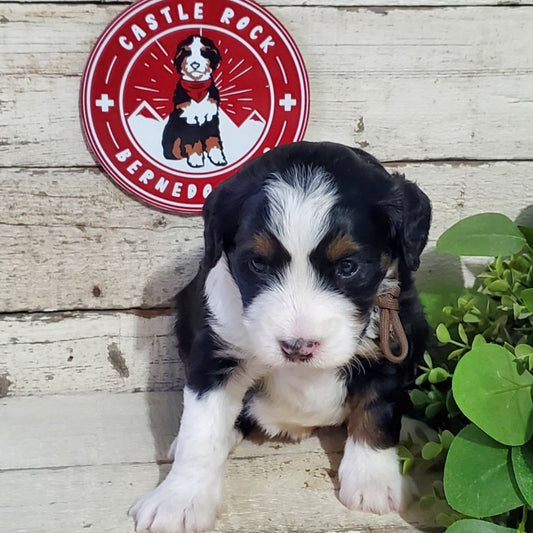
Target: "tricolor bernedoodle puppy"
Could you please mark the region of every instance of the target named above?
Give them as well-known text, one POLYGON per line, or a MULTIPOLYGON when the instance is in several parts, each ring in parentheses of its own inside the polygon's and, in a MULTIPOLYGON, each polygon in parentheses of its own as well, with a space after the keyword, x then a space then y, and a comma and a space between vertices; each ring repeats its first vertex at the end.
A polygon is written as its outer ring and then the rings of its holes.
POLYGON ((348 508, 381 513, 397 510, 402 506, 402 481, 396 449, 408 387, 425 346, 427 326, 412 278, 428 236, 431 209, 429 199, 417 186, 398 174, 389 174, 378 161, 364 151, 330 143, 299 143, 278 147, 251 162, 214 190, 205 203, 205 253, 195 279, 179 293, 177 332, 181 354, 188 372, 180 431, 171 449, 173 464, 167 478, 131 508, 138 532, 187 533, 211 530, 221 505, 224 467, 231 449, 255 426, 270 436, 306 437, 317 427, 347 424, 348 435, 339 471, 339 498, 348 508))
POLYGON ((198 35, 192 35, 178 44, 174 60, 174 65, 180 77, 173 96, 173 108, 163 132, 162 141, 164 157, 168 159, 180 160, 185 158, 190 167, 204 167, 205 154, 214 165, 222 166, 227 164, 223 150, 219 127, 219 111, 220 97, 212 76, 221 59, 220 53, 212 40, 198 35))

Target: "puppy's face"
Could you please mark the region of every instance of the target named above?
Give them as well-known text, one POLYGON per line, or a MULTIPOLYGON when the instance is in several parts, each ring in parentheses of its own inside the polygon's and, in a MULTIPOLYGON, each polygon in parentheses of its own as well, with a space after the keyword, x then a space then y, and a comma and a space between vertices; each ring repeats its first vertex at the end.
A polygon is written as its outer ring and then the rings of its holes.
MULTIPOLYGON (((339 368, 352 361, 355 355, 367 356, 375 295, 391 264, 399 260, 397 242, 390 220, 379 206, 380 187, 384 184, 367 182, 347 186, 325 167, 299 162, 292 164, 283 164, 244 198, 238 212, 233 212, 234 222, 230 237, 222 245, 223 250, 206 293, 214 319, 216 333, 229 343, 236 344, 268 366, 309 365, 319 368, 339 368), (226 307, 216 305, 224 299, 226 307)), ((400 206, 403 199, 394 197, 394 201, 400 206)), ((429 226, 429 205, 426 220, 429 226)), ((420 237, 424 244, 427 234, 420 237)))
POLYGON ((337 367, 346 364, 356 352, 367 326, 375 292, 384 275, 380 263, 385 244, 384 237, 362 220, 354 221, 353 214, 339 205, 339 194, 331 177, 321 169, 301 167, 289 169, 285 174, 273 178, 259 194, 262 205, 245 206, 242 223, 236 236, 236 247, 228 254, 230 270, 239 290, 243 306, 242 320, 252 342, 251 348, 264 363, 273 366, 304 363, 317 367, 337 367), (370 233, 375 239, 375 244, 368 238, 370 233))
POLYGON ((213 41, 204 37, 196 36, 191 36, 178 45, 174 62, 177 71, 181 74, 183 78, 189 81, 204 81, 210 79, 213 72, 220 61, 220 54, 213 41))

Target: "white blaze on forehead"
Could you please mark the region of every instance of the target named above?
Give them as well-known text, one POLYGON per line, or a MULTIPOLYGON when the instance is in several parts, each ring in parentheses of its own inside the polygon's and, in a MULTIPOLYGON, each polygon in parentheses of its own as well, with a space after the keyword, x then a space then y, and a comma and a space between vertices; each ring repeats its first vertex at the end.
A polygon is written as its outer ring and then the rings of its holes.
POLYGON ((282 366, 288 364, 280 347, 280 341, 299 338, 318 343, 318 348, 308 365, 318 368, 339 368, 352 359, 357 346, 357 339, 365 325, 357 316, 357 309, 348 297, 326 287, 320 272, 311 265, 310 255, 326 235, 330 226, 331 211, 337 201, 338 194, 332 178, 324 169, 301 165, 297 165, 282 174, 273 175, 265 190, 268 200, 267 226, 290 254, 290 260, 277 274, 276 278, 259 292, 247 308, 243 309, 243 324, 253 342, 254 352, 262 363, 272 367, 282 366))
POLYGON ((276 175, 277 179, 270 182, 266 188, 266 193, 269 200, 269 227, 273 234, 277 237, 293 258, 297 256, 308 255, 316 248, 327 232, 330 213, 337 199, 337 194, 330 175, 323 169, 314 167, 296 166, 282 175, 276 175))

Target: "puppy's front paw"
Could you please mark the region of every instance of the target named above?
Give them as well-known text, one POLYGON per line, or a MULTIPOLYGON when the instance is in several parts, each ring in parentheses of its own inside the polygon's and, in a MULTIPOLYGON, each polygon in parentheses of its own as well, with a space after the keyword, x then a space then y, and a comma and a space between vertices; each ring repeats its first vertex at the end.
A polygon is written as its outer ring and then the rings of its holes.
POLYGON ((363 443, 353 443, 351 447, 348 442, 339 469, 339 480, 340 484, 339 499, 347 507, 353 510, 358 510, 380 514, 384 514, 394 511, 399 511, 404 505, 404 481, 399 466, 396 449, 392 448, 384 450, 375 450, 363 443))
POLYGON ((222 499, 222 484, 220 480, 207 482, 200 484, 193 480, 181 479, 170 474, 159 486, 136 502, 129 511, 129 515, 134 518, 137 532, 164 533, 198 533, 212 530, 222 499))

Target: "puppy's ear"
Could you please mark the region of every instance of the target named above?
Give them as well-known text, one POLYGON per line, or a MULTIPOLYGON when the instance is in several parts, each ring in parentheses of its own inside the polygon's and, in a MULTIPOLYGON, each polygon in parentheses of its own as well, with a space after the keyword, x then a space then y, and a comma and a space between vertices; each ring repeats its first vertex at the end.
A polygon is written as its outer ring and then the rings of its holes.
POLYGON ((239 202, 233 193, 233 188, 230 183, 222 183, 211 192, 207 198, 203 207, 204 229, 204 257, 201 264, 208 270, 214 267, 220 258, 223 252, 227 252, 233 244, 233 240, 238 228, 240 213, 242 202, 239 202))
POLYGON ((223 235, 224 233, 222 225, 224 221, 222 219, 219 211, 220 201, 220 196, 223 194, 220 188, 215 188, 209 195, 206 200, 203 207, 204 231, 204 256, 201 264, 208 270, 214 267, 220 258, 223 250, 223 235))
POLYGON ((394 190, 389 200, 381 205, 389 222, 391 239, 396 252, 411 271, 417 270, 420 264, 420 256, 427 242, 431 219, 431 206, 429 198, 417 185, 405 179, 403 175, 395 173, 391 175, 394 181, 394 190))

